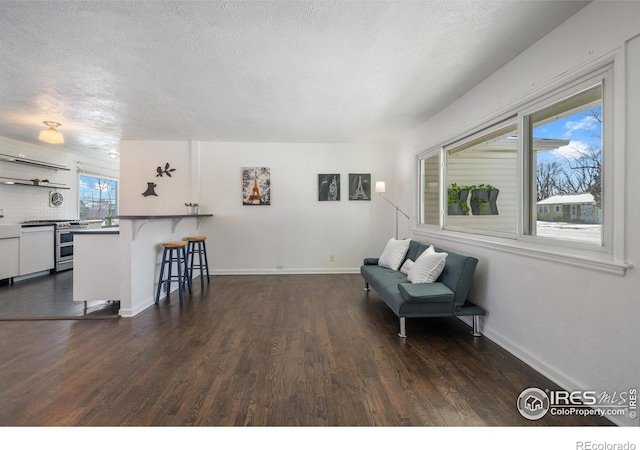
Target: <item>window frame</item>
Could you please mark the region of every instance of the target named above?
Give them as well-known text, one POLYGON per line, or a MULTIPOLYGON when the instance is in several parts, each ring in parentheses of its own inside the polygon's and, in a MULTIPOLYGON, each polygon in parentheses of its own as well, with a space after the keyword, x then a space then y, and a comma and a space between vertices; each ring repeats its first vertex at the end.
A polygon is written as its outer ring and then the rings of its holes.
MULTIPOLYGON (((463 146, 473 141, 484 138, 496 132, 514 125, 516 125, 516 132, 520 133, 517 115, 512 114, 488 126, 442 147, 441 162, 441 179, 442 183, 441 198, 442 209, 441 216, 442 229, 456 231, 465 232, 483 235, 501 237, 512 239, 516 236, 520 229, 519 220, 516 220, 516 229, 512 232, 478 228, 455 226, 447 223, 447 215, 443 205, 448 205, 448 197, 447 186, 449 186, 449 182, 447 178, 447 166, 450 151, 463 146)), ((516 203, 516 215, 520 216, 520 205, 516 203)), ((520 185, 520 178, 516 175, 516 184, 520 185)), ((519 156, 517 164, 520 168, 519 156)), ((483 216, 474 216, 476 219, 483 216)))
MULTIPOLYGON (((120 198, 120 180, 117 178, 100 174, 83 172, 78 172, 78 179, 77 177, 78 188, 77 205, 78 217, 80 218, 81 187, 81 177, 87 177, 104 180, 113 181, 116 183, 115 213, 113 215, 114 217, 119 214, 120 198)), ((103 216, 100 220, 104 220, 103 216)))
MULTIPOLYGON (((426 226, 417 222, 414 232, 419 235, 460 243, 465 243, 527 256, 561 262, 623 276, 631 265, 624 262, 624 195, 624 167, 620 161, 624 161, 624 123, 625 115, 624 54, 617 51, 591 64, 567 73, 524 97, 520 101, 506 108, 490 120, 458 133, 452 138, 439 145, 435 145, 417 155, 418 168, 422 159, 439 151, 442 163, 440 168, 441 200, 440 227, 426 226), (592 86, 602 82, 602 112, 603 116, 602 159, 603 212, 602 217, 603 232, 601 245, 525 234, 525 225, 531 210, 531 190, 528 186, 532 176, 525 172, 531 168, 525 162, 523 138, 528 133, 524 126, 524 116, 564 98, 577 94, 588 85, 592 86), (503 236, 474 229, 446 229, 443 206, 446 199, 446 148, 499 125, 515 115, 518 121, 518 185, 521 190, 518 201, 518 230, 514 236, 503 236)), ((418 218, 421 218, 422 206, 421 190, 417 193, 418 218)))

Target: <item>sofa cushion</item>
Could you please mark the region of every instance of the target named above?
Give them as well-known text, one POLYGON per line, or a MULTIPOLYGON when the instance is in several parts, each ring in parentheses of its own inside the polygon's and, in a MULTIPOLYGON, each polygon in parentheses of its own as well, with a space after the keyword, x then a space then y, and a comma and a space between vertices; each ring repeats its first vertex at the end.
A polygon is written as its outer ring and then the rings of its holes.
POLYGON ((404 273, 407 276, 414 264, 414 261, 410 259, 406 259, 400 268, 400 272, 404 273))
POLYGON ((445 266, 447 254, 443 252, 437 253, 431 245, 419 256, 413 265, 407 276, 408 280, 413 283, 432 283, 436 281, 442 272, 445 266))
POLYGON ((453 302, 454 294, 447 286, 440 282, 428 283, 430 284, 402 283, 398 284, 398 289, 401 295, 407 302, 416 303, 426 303, 430 302, 437 303, 449 303, 453 302))
POLYGON ((379 259, 378 264, 381 266, 389 268, 393 270, 398 270, 404 259, 411 241, 409 239, 399 240, 392 238, 386 244, 382 254, 379 259))

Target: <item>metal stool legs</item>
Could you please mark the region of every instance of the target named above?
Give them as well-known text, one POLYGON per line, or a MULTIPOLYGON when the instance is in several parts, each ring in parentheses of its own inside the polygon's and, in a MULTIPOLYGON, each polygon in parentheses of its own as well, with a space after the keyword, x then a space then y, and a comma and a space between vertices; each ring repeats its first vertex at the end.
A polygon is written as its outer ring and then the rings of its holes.
POLYGON ((190 278, 188 276, 188 272, 186 246, 186 242, 177 242, 175 243, 167 243, 163 244, 164 249, 157 289, 155 303, 159 303, 162 285, 166 284, 166 292, 168 297, 171 291, 171 281, 177 279, 180 303, 182 304, 184 300, 184 287, 186 283, 190 295, 192 295, 192 287, 190 278), (175 264, 177 268, 177 275, 173 275, 173 265, 175 264), (165 266, 167 266, 167 277, 164 279, 165 266))
POLYGON ((188 277, 191 282, 194 269, 199 269, 200 275, 201 287, 204 287, 204 273, 206 272, 207 281, 209 284, 210 279, 207 254, 206 250, 205 237, 196 237, 192 238, 186 238, 187 242, 187 258, 190 258, 188 268, 188 277), (197 262, 196 264, 195 257, 197 254, 197 262))

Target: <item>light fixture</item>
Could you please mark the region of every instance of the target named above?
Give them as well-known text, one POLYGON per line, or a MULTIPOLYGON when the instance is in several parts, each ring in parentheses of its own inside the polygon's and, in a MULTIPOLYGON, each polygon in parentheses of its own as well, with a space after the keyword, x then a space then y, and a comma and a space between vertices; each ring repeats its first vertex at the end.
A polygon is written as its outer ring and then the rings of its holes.
POLYGON ((407 219, 411 218, 397 206, 381 194, 386 191, 386 190, 384 181, 377 181, 375 185, 375 192, 379 194, 380 196, 394 207, 396 211, 395 232, 395 239, 398 240, 398 212, 402 213, 407 219))
POLYGON ((119 157, 119 153, 113 150, 108 152, 108 156, 112 159, 117 159, 119 157))
POLYGON ((50 121, 44 121, 43 123, 49 127, 49 128, 40 132, 39 136, 39 140, 48 143, 55 144, 59 144, 64 143, 64 136, 55 128, 62 124, 56 122, 50 121))

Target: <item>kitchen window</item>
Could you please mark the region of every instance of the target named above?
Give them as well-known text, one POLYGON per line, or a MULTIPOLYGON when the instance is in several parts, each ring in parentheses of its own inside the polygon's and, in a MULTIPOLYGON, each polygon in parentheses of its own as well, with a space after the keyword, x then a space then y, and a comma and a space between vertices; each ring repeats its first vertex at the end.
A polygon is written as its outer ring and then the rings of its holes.
POLYGON ((88 175, 79 175, 79 216, 81 220, 91 220, 98 219, 102 220, 106 217, 116 217, 118 209, 118 180, 88 175))
MULTIPOLYGON (((419 215, 418 234, 434 233, 444 236, 450 231, 463 240, 465 235, 475 242, 485 241, 503 245, 511 251, 557 253, 561 247, 566 255, 616 261, 621 256, 612 254, 622 246, 623 232, 614 232, 614 200, 612 196, 614 181, 613 110, 612 65, 607 65, 546 94, 523 105, 499 121, 489 124, 438 148, 434 148, 418 155, 419 171, 419 215), (439 189, 436 196, 434 185, 439 189)), ((619 216, 624 214, 619 204, 616 210, 619 216)))

